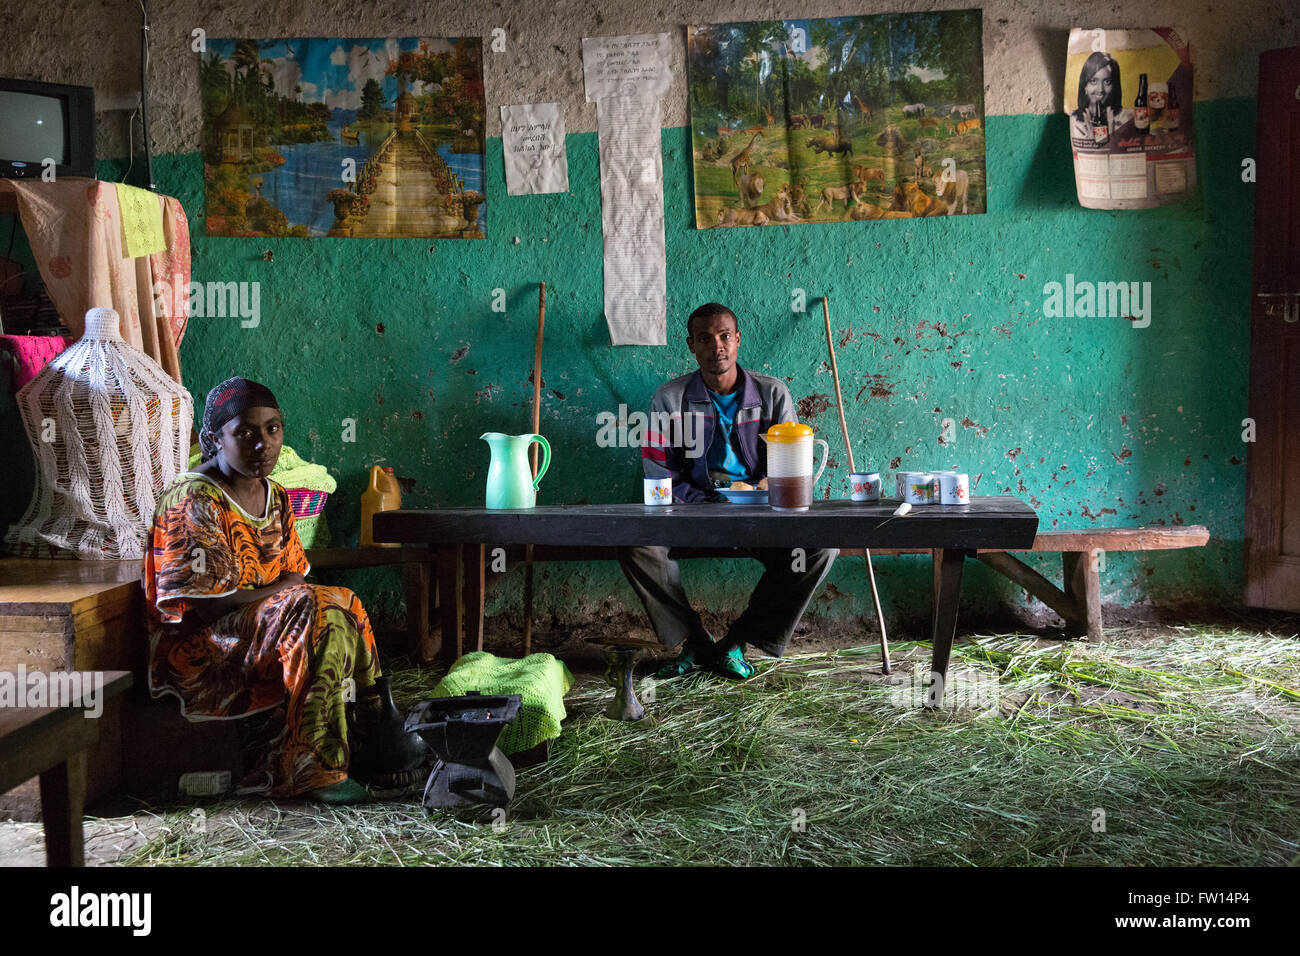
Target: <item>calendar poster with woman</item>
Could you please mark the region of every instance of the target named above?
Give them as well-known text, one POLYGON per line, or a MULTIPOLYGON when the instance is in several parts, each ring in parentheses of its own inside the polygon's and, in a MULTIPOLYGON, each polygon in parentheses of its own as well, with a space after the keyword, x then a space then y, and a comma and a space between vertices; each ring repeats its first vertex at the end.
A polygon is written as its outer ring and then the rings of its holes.
POLYGON ((1147 208, 1185 200, 1195 190, 1195 161, 1192 123, 1193 73, 1187 31, 1177 28, 1114 30, 1075 28, 1070 33, 1064 93, 1065 110, 1069 117, 1072 152, 1079 200, 1083 207, 1108 210, 1147 208))

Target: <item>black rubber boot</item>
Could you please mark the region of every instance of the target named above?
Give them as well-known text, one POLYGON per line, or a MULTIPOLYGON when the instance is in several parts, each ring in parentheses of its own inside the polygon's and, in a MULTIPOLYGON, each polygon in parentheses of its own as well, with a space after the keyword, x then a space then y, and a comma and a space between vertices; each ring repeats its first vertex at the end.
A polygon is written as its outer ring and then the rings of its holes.
POLYGON ((427 745, 417 733, 404 731, 404 720, 394 704, 388 676, 380 676, 373 685, 360 691, 355 707, 354 729, 356 734, 348 774, 364 781, 414 770, 424 763, 428 750, 427 745))

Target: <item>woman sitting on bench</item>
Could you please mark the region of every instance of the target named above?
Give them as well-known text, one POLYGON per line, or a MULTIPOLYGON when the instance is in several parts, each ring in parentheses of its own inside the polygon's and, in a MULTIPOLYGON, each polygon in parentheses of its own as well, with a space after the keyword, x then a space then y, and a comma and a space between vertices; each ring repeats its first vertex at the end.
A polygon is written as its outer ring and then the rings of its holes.
POLYGON ((358 598, 349 589, 307 584, 309 565, 295 529, 287 490, 268 479, 282 448, 283 423, 278 403, 265 385, 233 377, 209 392, 199 437, 204 463, 178 478, 160 499, 146 551, 144 575, 151 648, 149 683, 152 695, 175 694, 187 718, 238 718, 285 705, 285 726, 272 745, 259 790, 276 797, 306 796, 329 803, 356 803, 369 798, 369 791, 354 776, 382 785, 400 783, 423 762, 426 747, 417 735, 402 733, 379 662, 370 621, 358 598))

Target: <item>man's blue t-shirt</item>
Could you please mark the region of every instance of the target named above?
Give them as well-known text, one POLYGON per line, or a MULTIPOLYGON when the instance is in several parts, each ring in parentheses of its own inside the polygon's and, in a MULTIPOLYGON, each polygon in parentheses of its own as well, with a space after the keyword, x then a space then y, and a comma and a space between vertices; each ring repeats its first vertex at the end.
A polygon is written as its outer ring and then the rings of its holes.
POLYGON ((741 393, 740 388, 727 395, 716 394, 710 389, 708 393, 717 414, 717 427, 708 452, 707 463, 710 476, 716 479, 725 477, 729 481, 748 481, 749 473, 738 453, 735 429, 735 420, 741 393))

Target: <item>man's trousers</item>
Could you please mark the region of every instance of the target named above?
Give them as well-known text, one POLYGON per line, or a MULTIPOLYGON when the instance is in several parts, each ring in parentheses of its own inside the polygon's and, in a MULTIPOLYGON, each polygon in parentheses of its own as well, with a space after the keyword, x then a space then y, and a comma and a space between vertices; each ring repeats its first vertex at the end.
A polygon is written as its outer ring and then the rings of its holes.
MULTIPOLYGON (((747 608, 732 624, 722 645, 729 647, 744 641, 773 656, 781 656, 816 589, 821 585, 838 553, 837 549, 743 548, 735 550, 736 557, 751 557, 763 563, 765 571, 751 595, 747 608)), ((681 584, 677 558, 690 556, 692 549, 669 549, 665 547, 619 547, 619 560, 627 578, 644 605, 656 635, 668 648, 677 648, 685 641, 708 644, 711 640, 697 612, 691 607, 681 584)))

